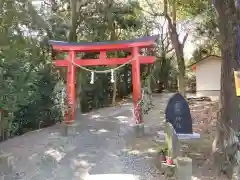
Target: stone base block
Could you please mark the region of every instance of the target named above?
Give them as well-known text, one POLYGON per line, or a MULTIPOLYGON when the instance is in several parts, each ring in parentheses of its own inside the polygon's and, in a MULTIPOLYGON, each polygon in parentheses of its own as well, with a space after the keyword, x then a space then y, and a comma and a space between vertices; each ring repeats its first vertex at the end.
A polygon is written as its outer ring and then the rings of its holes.
POLYGON ((180 180, 191 180, 192 178, 192 159, 187 157, 177 157, 176 162, 177 165, 176 178, 180 180))
POLYGON ((62 134, 63 136, 67 136, 76 135, 77 133, 76 129, 77 125, 75 122, 74 122, 70 124, 64 123, 64 122, 60 125, 62 125, 62 134))
POLYGON ((144 135, 144 124, 142 123, 140 124, 138 124, 134 125, 134 129, 136 137, 140 137, 144 135))
POLYGON ((13 168, 13 159, 14 159, 12 154, 10 153, 8 153, 0 152, 0 168, 1 172, 6 173, 11 172, 13 168))
MULTIPOLYGON (((200 139, 200 134, 198 133, 193 132, 192 134, 177 134, 178 138, 178 140, 183 141, 195 140, 200 139)), ((158 135, 159 141, 164 141, 165 139, 165 132, 163 131, 158 131, 158 135)))

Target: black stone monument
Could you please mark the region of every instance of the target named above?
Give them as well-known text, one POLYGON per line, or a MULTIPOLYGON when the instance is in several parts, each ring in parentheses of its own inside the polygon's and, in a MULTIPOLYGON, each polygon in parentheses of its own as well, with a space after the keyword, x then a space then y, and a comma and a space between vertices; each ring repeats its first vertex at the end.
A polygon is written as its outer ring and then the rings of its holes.
POLYGON ((171 123, 177 134, 191 134, 193 133, 192 126, 192 120, 189 106, 187 102, 183 96, 179 93, 176 93, 170 98, 165 111, 165 117, 167 122, 171 123))

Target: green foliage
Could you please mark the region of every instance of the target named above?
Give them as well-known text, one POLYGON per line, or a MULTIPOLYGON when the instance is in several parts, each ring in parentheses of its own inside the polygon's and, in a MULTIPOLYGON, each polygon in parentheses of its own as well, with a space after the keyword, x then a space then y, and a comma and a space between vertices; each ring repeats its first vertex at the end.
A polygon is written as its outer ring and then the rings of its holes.
POLYGON ((156 61, 152 72, 153 82, 159 91, 162 91, 158 88, 163 88, 163 85, 166 89, 170 88, 170 82, 171 82, 176 78, 177 72, 176 68, 174 68, 174 64, 173 63, 174 59, 172 57, 168 57, 166 54, 162 53, 160 56, 156 56, 157 60, 156 61), (160 86, 160 87, 157 86, 161 85, 160 86))
MULTIPOLYGON (((54 104, 52 100, 55 96, 52 90, 55 85, 56 81, 55 75, 51 71, 51 64, 49 64, 48 50, 37 37, 29 33, 35 31, 37 34, 37 28, 26 19, 29 15, 22 3, 16 3, 9 1, 2 1, 3 8, 0 11, 1 15, 0 22, 0 31, 5 33, 0 34, 0 39, 4 42, 0 47, 0 95, 1 103, 3 106, 4 112, 4 116, 0 121, 0 138, 2 140, 27 131, 37 129, 43 127, 40 123, 53 124, 51 122, 56 120, 56 116, 59 116, 59 110, 54 108, 54 104)), ((41 36, 41 29, 38 31, 41 36)))
POLYGON ((207 11, 210 6, 211 8, 211 5, 212 1, 206 0, 200 0, 202 1, 196 0, 177 0, 176 3, 177 1, 176 7, 177 5, 177 12, 178 12, 177 16, 178 16, 180 20, 183 20, 198 16, 203 13, 207 11))
POLYGON ((53 106, 52 98, 53 98, 52 90, 56 82, 50 69, 51 65, 46 63, 46 55, 42 52, 44 51, 38 47, 39 43, 34 40, 28 40, 27 38, 21 39, 15 36, 14 40, 8 49, 0 53, 1 60, 0 67, 1 68, 0 75, 1 86, 0 91, 1 102, 6 113, 2 122, 11 122, 9 127, 2 127, 3 131, 7 131, 8 136, 12 136, 17 134, 21 134, 26 131, 32 129, 38 129, 44 121, 55 121, 51 109, 53 106))
POLYGON ((209 7, 205 12, 201 14, 201 17, 197 24, 196 29, 196 33, 194 38, 197 40, 200 40, 201 38, 201 44, 199 44, 197 48, 194 52, 193 54, 193 58, 191 60, 190 64, 198 61, 204 57, 208 55, 220 55, 219 38, 219 32, 217 22, 217 15, 215 11, 212 7, 209 7))
MULTIPOLYGON (((123 40, 150 34, 156 26, 151 19, 146 18, 141 9, 138 1, 99 1, 93 0, 81 1, 81 6, 77 9, 76 16, 72 17, 72 8, 69 1, 50 1, 43 1, 41 5, 35 6, 22 0, 12 1, 4 0, 0 2, 0 67, 0 95, 1 103, 5 111, 4 117, 0 122, 0 138, 4 139, 22 134, 28 131, 48 126, 62 120, 65 107, 65 88, 66 69, 62 68, 58 73, 51 63, 50 51, 47 41, 48 39, 76 41, 70 37, 70 32, 76 32, 77 41, 92 41, 123 40), (77 23, 71 24, 71 20, 75 18, 77 23)), ((92 109, 107 106, 111 103, 112 87, 109 74, 97 74, 94 84, 89 84, 90 78, 90 73, 80 70, 78 71, 77 84, 81 90, 76 96, 80 96, 80 102, 82 111, 86 112, 92 109)), ((174 76, 174 65, 171 63, 172 59, 159 54, 157 56, 157 60, 154 68, 150 65, 141 65, 141 76, 145 79, 151 76, 152 82, 163 81, 167 84, 174 76)), ((117 98, 121 98, 127 96, 132 92, 131 65, 127 65, 118 72, 117 88, 118 90, 117 98)), ((85 53, 79 54, 79 58, 97 58, 97 53, 85 53)), ((112 52, 108 57, 125 57, 130 54, 126 52, 117 53, 112 52)), ((94 69, 99 70, 110 68, 102 66, 103 67, 90 67, 94 69)), ((152 53, 144 52, 146 55, 152 53)))
POLYGON ((202 16, 201 20, 198 25, 197 28, 198 35, 202 36, 206 36, 210 38, 211 39, 216 38, 218 34, 219 36, 217 21, 217 15, 214 9, 214 8, 211 7, 207 9, 206 10, 203 14, 202 12, 202 16))

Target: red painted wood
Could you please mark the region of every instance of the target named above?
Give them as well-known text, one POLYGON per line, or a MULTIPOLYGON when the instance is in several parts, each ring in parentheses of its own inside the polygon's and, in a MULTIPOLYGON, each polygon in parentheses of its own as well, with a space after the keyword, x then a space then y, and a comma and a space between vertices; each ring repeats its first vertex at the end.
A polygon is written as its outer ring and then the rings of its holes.
MULTIPOLYGON (((132 57, 128 57, 126 58, 120 58, 102 59, 85 59, 87 60, 80 59, 76 59, 74 62, 79 65, 84 66, 90 66, 107 65, 115 65, 127 63, 132 57)), ((141 64, 153 64, 155 60, 155 57, 153 56, 139 56, 140 65, 141 64)), ((53 62, 56 66, 61 67, 69 66, 68 65, 68 61, 66 60, 54 60, 53 62)))
POLYGON ((69 58, 68 64, 67 81, 67 97, 69 108, 68 112, 66 114, 65 119, 65 123, 73 123, 73 122, 75 118, 75 108, 76 104, 75 97, 75 91, 76 73, 76 66, 71 63, 70 61, 73 61, 76 57, 76 53, 74 51, 70 51, 69 54, 68 58, 69 58))
POLYGON ((113 65, 117 65, 127 63, 132 57, 136 58, 132 62, 132 72, 133 92, 134 110, 134 114, 138 115, 136 119, 135 118, 136 123, 143 123, 141 118, 143 117, 139 116, 141 109, 137 108, 137 104, 141 97, 141 89, 140 68, 140 64, 152 64, 155 60, 155 56, 139 56, 139 50, 142 48, 151 47, 155 47, 155 42, 157 37, 148 37, 140 39, 134 41, 130 41, 116 42, 112 44, 105 43, 77 44, 62 43, 54 41, 50 42, 50 43, 55 51, 65 51, 69 53, 68 60, 56 60, 53 62, 56 66, 61 67, 68 67, 67 80, 67 98, 70 110, 66 113, 65 122, 68 123, 72 123, 75 118, 75 108, 76 104, 75 95, 76 70, 75 64, 83 66, 91 66, 106 65, 110 66, 113 65), (132 56, 125 58, 107 58, 106 51, 118 51, 120 50, 127 50, 132 52, 132 56), (86 59, 88 60, 80 59, 76 59, 76 52, 100 52, 99 59, 86 59), (70 63, 74 61, 74 64, 70 63))
POLYGON ((52 44, 52 48, 55 50, 62 51, 69 51, 86 52, 97 52, 102 51, 124 50, 130 49, 134 47, 144 48, 147 47, 154 47, 155 42, 153 41, 147 41, 145 42, 140 42, 117 44, 98 44, 90 46, 84 46, 70 45, 52 44))
POLYGON ((132 62, 132 74, 133 92, 133 96, 134 110, 135 120, 136 124, 142 123, 142 117, 140 115, 140 106, 137 104, 141 97, 141 87, 140 70, 140 62, 139 53, 139 49, 140 48, 136 47, 132 49, 132 54, 135 59, 136 60, 132 62))
POLYGON ((195 64, 193 65, 192 66, 192 71, 196 71, 196 64, 195 64))
POLYGON ((100 51, 99 59, 102 59, 100 60, 105 59, 106 59, 107 55, 106 51, 100 51))

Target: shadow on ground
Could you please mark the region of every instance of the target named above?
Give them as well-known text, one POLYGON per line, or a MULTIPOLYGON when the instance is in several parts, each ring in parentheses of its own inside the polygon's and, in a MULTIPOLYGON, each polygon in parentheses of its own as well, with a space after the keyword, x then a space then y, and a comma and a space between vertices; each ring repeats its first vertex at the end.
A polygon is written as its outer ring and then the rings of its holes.
POLYGON ((164 117, 163 112, 167 100, 171 94, 163 94, 161 95, 154 95, 154 101, 155 107, 149 114, 145 116, 146 134, 143 138, 136 138, 134 134, 132 126, 134 123, 132 120, 132 105, 128 103, 116 107, 104 108, 87 114, 77 115, 76 126, 76 133, 68 136, 63 136, 61 132, 62 127, 60 124, 44 129, 28 133, 22 136, 14 138, 0 144, 0 151, 10 153, 12 153, 12 161, 11 159, 12 168, 0 171, 5 180, 11 179, 44 180, 78 180, 87 176, 91 179, 122 179, 165 180, 158 168, 156 161, 156 147, 152 140, 158 130, 163 129, 162 125, 164 117))

